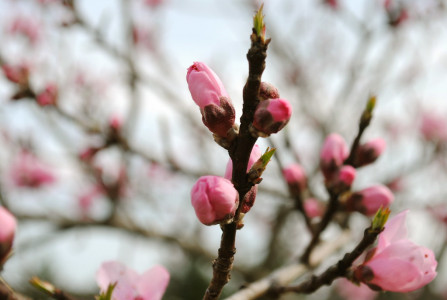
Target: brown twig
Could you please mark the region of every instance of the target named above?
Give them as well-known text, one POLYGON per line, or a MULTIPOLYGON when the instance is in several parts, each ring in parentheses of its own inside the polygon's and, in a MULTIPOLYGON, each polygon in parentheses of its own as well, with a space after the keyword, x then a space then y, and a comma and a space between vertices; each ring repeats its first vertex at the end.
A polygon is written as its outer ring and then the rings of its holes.
POLYGON ((277 295, 289 292, 311 294, 324 285, 329 285, 337 278, 346 276, 348 270, 356 259, 370 246, 374 243, 377 237, 383 229, 374 229, 370 228, 365 229, 363 238, 352 252, 344 254, 346 255, 334 265, 329 268, 319 276, 313 276, 308 280, 297 285, 284 287, 273 287, 271 291, 277 295))
MULTIPOLYGON (((297 263, 282 267, 272 272, 267 276, 254 282, 244 286, 245 287, 225 300, 249 300, 258 298, 266 294, 269 289, 274 285, 286 285, 297 279, 308 271, 309 267, 301 263, 297 263)), ((351 235, 349 230, 345 230, 342 234, 332 241, 324 243, 313 251, 311 256, 310 263, 311 267, 316 267, 325 259, 347 243, 350 239, 351 235)))
POLYGON ((249 182, 246 172, 249 158, 253 147, 257 139, 250 134, 249 127, 252 123, 255 110, 259 101, 258 95, 261 81, 261 77, 265 67, 266 52, 270 39, 266 40, 256 34, 254 28, 251 37, 251 46, 247 54, 249 66, 249 75, 243 91, 243 112, 240 121, 241 122, 239 134, 229 150, 229 154, 233 162, 233 168, 232 181, 239 194, 240 203, 235 215, 233 222, 222 226, 222 234, 218 257, 213 263, 213 276, 204 296, 203 300, 219 299, 223 288, 230 280, 230 273, 236 250, 235 245, 236 232, 238 225, 240 211, 243 205, 243 200, 245 195, 251 188, 253 184, 249 182))

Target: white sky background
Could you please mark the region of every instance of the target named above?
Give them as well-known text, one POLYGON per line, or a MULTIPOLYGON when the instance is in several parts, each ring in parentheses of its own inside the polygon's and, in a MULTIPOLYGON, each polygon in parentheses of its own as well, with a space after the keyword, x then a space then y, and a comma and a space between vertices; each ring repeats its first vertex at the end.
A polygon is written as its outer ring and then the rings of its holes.
MULTIPOLYGON (((183 105, 190 108, 200 119, 200 114, 190 98, 185 80, 186 70, 194 61, 202 61, 208 64, 219 74, 234 102, 239 118, 241 103, 241 91, 247 75, 247 64, 245 56, 248 49, 253 11, 248 1, 232 0, 167 0, 165 5, 155 12, 137 11, 137 17, 143 24, 160 26, 161 50, 168 54, 170 71, 176 79, 172 88, 183 94, 183 105)), ((402 69, 413 64, 418 68, 422 66, 426 76, 416 82, 412 91, 381 87, 377 112, 378 118, 404 118, 409 111, 413 112, 415 108, 406 107, 406 103, 435 107, 445 115, 447 111, 446 89, 447 75, 444 70, 447 65, 447 35, 445 23, 439 22, 426 29, 420 25, 405 29, 404 38, 418 55, 419 61, 410 61, 405 57, 400 58, 402 69)), ((105 107, 105 116, 125 113, 127 92, 122 86, 113 84, 120 81, 124 75, 119 73, 109 58, 88 43, 88 37, 79 30, 71 30, 64 34, 50 33, 60 46, 61 52, 39 54, 37 63, 44 62, 49 55, 57 55, 60 59, 52 60, 38 85, 42 85, 45 78, 50 79, 56 77, 63 79, 67 74, 61 73, 69 66, 90 71, 92 77, 111 88, 106 93, 106 99, 113 99, 105 107)), ((332 30, 349 31, 342 22, 333 17, 334 12, 328 9, 315 13, 316 0, 297 1, 293 0, 267 0, 265 4, 267 35, 272 37, 272 44, 287 38, 292 39, 297 49, 285 49, 300 54, 313 69, 309 72, 318 72, 321 65, 318 55, 309 50, 316 40, 312 36, 314 24, 321 22, 321 28, 327 28, 327 38, 332 36, 332 30), (271 36, 268 25, 273 24, 279 36, 271 36), (307 27, 310 33, 306 35, 301 32, 307 27), (299 26, 299 33, 295 33, 294 26, 299 26), (301 16, 300 21, 296 23, 296 16, 301 16)), ((76 260, 72 260, 73 239, 60 245, 62 255, 55 260, 66 266, 59 271, 78 267, 82 261, 84 272, 73 274, 80 286, 92 284, 94 274, 100 261, 114 258, 118 255, 125 256, 126 249, 118 247, 122 240, 114 243, 106 242, 107 253, 95 253, 96 245, 90 241, 84 249, 79 249, 76 260)), ((81 11, 93 26, 104 24, 109 42, 119 45, 122 34, 119 12, 119 1, 105 0, 84 0, 79 2, 81 11)), ((149 142, 145 137, 154 135, 158 141, 160 133, 156 128, 159 115, 174 119, 179 117, 172 113, 172 106, 149 100, 161 96, 144 89, 141 112, 140 129, 135 135, 135 140, 140 140, 143 147, 154 147, 159 153, 162 148, 149 142)), ((1 111, 3 124, 20 132, 26 131, 35 121, 29 119, 30 112, 20 108, 20 103, 12 110, 1 111)), ((329 57, 321 58, 331 60, 335 67, 348 62, 356 41, 354 36, 348 33, 343 38, 336 49, 324 49, 329 57)), ((336 72, 321 75, 322 81, 318 92, 319 98, 332 102, 331 98, 339 88, 340 81, 336 72)), ((244 241, 244 237, 262 234, 262 228, 256 229, 246 226, 239 237, 238 254, 247 257, 253 249, 262 247, 262 243, 257 245, 249 237, 244 241)), ((5 20, 13 16, 11 8, 17 5, 30 14, 34 8, 33 1, 0 0, 0 20, 5 20)), ((368 9, 379 5, 376 0, 342 1, 356 16, 363 16, 368 9)), ((127 262, 140 271, 160 260, 156 248, 151 257, 139 253, 127 262)), ((26 50, 30 58, 36 51, 32 49, 17 50, 14 45, 1 45, 3 54, 12 59, 26 56, 26 50)), ((280 86, 285 84, 276 81, 281 68, 268 58, 264 79, 280 86)), ((166 70, 152 68, 154 61, 142 54, 139 66, 150 74, 162 78, 166 70)), ((224 169, 226 161, 225 151, 209 148, 213 156, 219 158, 212 162, 212 168, 217 173, 224 169)), ((217 251, 217 244, 220 238, 218 226, 206 230, 206 235, 210 240, 210 251, 217 251)), ((0 103, 8 101, 6 97, 10 92, 9 86, 0 84, 0 103)), ((69 172, 70 162, 64 161, 59 171, 66 177, 77 176, 69 172)), ((281 95, 295 103, 296 90, 281 90, 281 95)), ((386 35, 371 53, 372 57, 382 54, 381 50, 386 43, 386 35)), ((50 139, 48 147, 61 158, 64 154, 50 139)), ((182 128, 173 138, 178 145, 184 145, 182 128)), ((77 152, 88 142, 80 139, 75 142, 77 152)), ((194 152, 186 148, 184 155, 194 162, 194 152)), ((429 7, 431 0, 408 1, 429 7)), ((370 20, 371 26, 384 21, 379 16, 370 20)), ((14 261, 6 269, 5 274, 15 280, 14 275, 9 275, 8 268, 14 269, 14 261)), ((0 31, 0 41, 8 38, 4 31, 0 31)), ((72 132, 73 138, 80 137, 79 133, 72 132)), ((34 257, 21 258, 30 260, 30 265, 34 257)), ((331 112, 327 106, 321 109, 331 112)), ((338 126, 347 132, 346 126, 338 126)), ((376 128, 376 135, 381 131, 376 128)), ((136 243, 133 238, 129 243, 136 243)))

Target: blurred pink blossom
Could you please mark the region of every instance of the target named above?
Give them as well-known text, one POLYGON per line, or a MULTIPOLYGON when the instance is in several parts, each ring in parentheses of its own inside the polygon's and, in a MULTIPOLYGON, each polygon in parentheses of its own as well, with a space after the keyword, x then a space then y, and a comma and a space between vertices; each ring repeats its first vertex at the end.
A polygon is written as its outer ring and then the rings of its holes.
POLYGON ((437 275, 436 269, 437 263, 433 251, 427 248, 415 244, 407 239, 407 230, 405 225, 405 221, 408 210, 398 214, 387 222, 384 230, 379 236, 378 245, 367 254, 365 262, 356 268, 354 272, 356 279, 368 285, 373 288, 378 288, 387 291, 407 293, 419 289, 431 282, 437 275))
POLYGON ((300 164, 292 164, 285 168, 284 168, 282 172, 285 179, 289 186, 289 189, 294 193, 299 193, 305 189, 307 184, 307 178, 304 170, 300 164))
POLYGON ((348 280, 344 278, 342 278, 337 281, 336 287, 339 294, 343 299, 349 300, 371 300, 375 299, 378 293, 373 291, 367 286, 361 283, 357 285, 348 280))
POLYGON ((27 64, 23 63, 21 64, 16 65, 12 65, 6 64, 2 65, 2 70, 7 79, 11 82, 14 83, 21 85, 26 85, 28 84, 29 76, 29 67, 27 64))
POLYGON ((324 209, 325 211, 324 205, 314 198, 307 198, 304 202, 303 204, 305 213, 309 218, 313 218, 320 217, 324 214, 324 209))
POLYGON ((350 187, 355 179, 356 175, 356 169, 351 166, 347 165, 346 165, 342 167, 341 167, 337 177, 338 182, 339 182, 346 186, 346 187, 350 187))
POLYGON ((351 194, 347 201, 347 207, 348 211, 358 211, 368 216, 374 215, 380 207, 389 207, 394 200, 394 196, 392 192, 385 186, 381 185, 375 185, 351 194))
POLYGON ((112 300, 161 300, 169 282, 170 278, 169 272, 162 266, 155 266, 140 275, 135 271, 116 261, 109 261, 102 264, 96 274, 96 279, 97 283, 100 288, 102 293, 105 293, 110 285, 116 283, 112 296, 112 300))
POLYGON ((447 117, 444 117, 435 112, 426 112, 422 114, 420 130, 424 138, 429 141, 436 142, 443 142, 447 141, 447 117))
POLYGON ((145 0, 144 3, 146 5, 152 8, 156 8, 160 6, 164 1, 165 0, 145 0))
POLYGON ((44 185, 52 184, 56 179, 48 167, 44 166, 34 155, 26 151, 22 151, 22 152, 16 159, 13 163, 11 167, 11 176, 14 184, 19 187, 23 187, 38 188, 44 185))
POLYGON ((34 17, 30 16, 24 17, 26 16, 16 16, 12 21, 8 31, 12 34, 20 34, 28 38, 28 39, 32 44, 36 44, 38 42, 40 35, 40 25, 36 21, 34 17))
POLYGON ((54 105, 57 103, 58 93, 58 88, 54 83, 50 83, 48 84, 47 84, 44 91, 37 95, 36 99, 39 105, 44 106, 50 105, 54 105))
POLYGON ((195 210, 197 216, 200 221, 201 222, 206 225, 212 225, 231 219, 234 215, 239 203, 239 195, 230 180, 217 176, 201 176, 191 190, 191 203, 195 210))
POLYGON ((355 165, 358 167, 370 164, 377 160, 384 151, 386 147, 386 143, 384 139, 380 138, 375 139, 371 140, 366 143, 359 146, 356 153, 356 158, 355 165))
POLYGON ((16 229, 17 222, 14 216, 7 210, 3 207, 0 207, 0 270, 4 261, 8 256, 12 246, 16 229))
POLYGON ((320 165, 323 173, 326 179, 329 179, 334 176, 337 172, 339 168, 343 165, 344 161, 349 155, 349 150, 347 145, 343 137, 336 133, 332 133, 326 138, 320 152, 320 165))

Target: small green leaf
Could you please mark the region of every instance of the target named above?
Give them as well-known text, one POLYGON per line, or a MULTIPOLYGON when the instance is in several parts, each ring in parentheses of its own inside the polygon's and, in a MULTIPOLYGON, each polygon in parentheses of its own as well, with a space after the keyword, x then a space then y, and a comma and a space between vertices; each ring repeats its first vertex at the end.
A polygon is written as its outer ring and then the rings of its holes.
POLYGON ((365 111, 370 112, 368 113, 372 113, 374 108, 375 108, 376 100, 376 96, 372 95, 368 100, 365 111))
POLYGON ((111 300, 112 298, 113 291, 116 286, 117 283, 114 283, 109 285, 107 291, 105 293, 101 293, 100 295, 96 297, 96 300, 111 300))
POLYGON ((265 31, 264 16, 262 13, 264 4, 263 3, 260 7, 260 8, 253 18, 253 26, 256 32, 256 36, 264 38, 265 36, 265 31))
POLYGON ((372 223, 372 230, 383 230, 384 227, 386 223, 391 212, 389 208, 388 207, 384 209, 381 207, 377 212, 374 217, 372 223))
POLYGON ((265 152, 260 158, 260 159, 264 165, 264 167, 268 164, 276 150, 276 148, 271 148, 273 149, 267 148, 265 152))

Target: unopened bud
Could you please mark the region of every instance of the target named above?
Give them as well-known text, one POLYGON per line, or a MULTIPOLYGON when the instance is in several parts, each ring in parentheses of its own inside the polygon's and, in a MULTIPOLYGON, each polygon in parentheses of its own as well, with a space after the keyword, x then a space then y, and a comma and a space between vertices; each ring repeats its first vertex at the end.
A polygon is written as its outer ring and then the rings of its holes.
POLYGON ((221 223, 226 223, 232 220, 239 203, 239 195, 230 180, 217 176, 201 176, 191 190, 191 202, 198 218, 204 225, 211 225, 221 223))
POLYGON ((292 112, 292 108, 290 104, 287 100, 280 98, 275 99, 270 99, 260 102, 255 112, 254 116, 253 127, 258 131, 264 135, 260 136, 268 136, 273 133, 277 133, 279 131, 287 124, 290 119, 292 112))
POLYGON ((323 204, 316 199, 314 198, 307 198, 304 202, 303 204, 304 210, 306 214, 309 218, 314 218, 321 217, 324 213, 325 208, 323 204))
POLYGON ((394 197, 392 193, 387 187, 380 185, 376 185, 351 194, 351 196, 347 199, 346 203, 346 207, 348 211, 357 211, 368 216, 372 216, 377 212, 379 208, 383 207, 384 208, 389 207, 394 200, 394 197))
POLYGON ((325 176, 326 180, 331 180, 337 173, 339 169, 343 164, 344 160, 348 157, 349 153, 348 147, 344 139, 339 135, 335 133, 331 133, 325 140, 320 153, 320 166, 324 176, 325 176))
POLYGON ((282 171, 284 177, 287 183, 292 194, 297 195, 299 195, 306 188, 307 182, 307 178, 304 170, 301 165, 297 164, 294 164, 290 165, 282 171))
POLYGON ((235 111, 230 99, 220 79, 206 64, 199 62, 195 62, 190 68, 189 66, 186 78, 191 95, 194 101, 200 108, 203 123, 207 126, 210 131, 222 137, 226 137, 228 132, 233 126, 235 119, 235 111))
POLYGON ((37 103, 41 106, 54 105, 57 103, 58 93, 58 89, 56 85, 54 84, 49 84, 44 88, 46 89, 36 96, 37 103))
POLYGON ((358 167, 364 166, 372 163, 377 160, 377 158, 384 152, 386 145, 386 141, 381 138, 377 138, 366 143, 358 147, 354 163, 355 166, 358 167))

